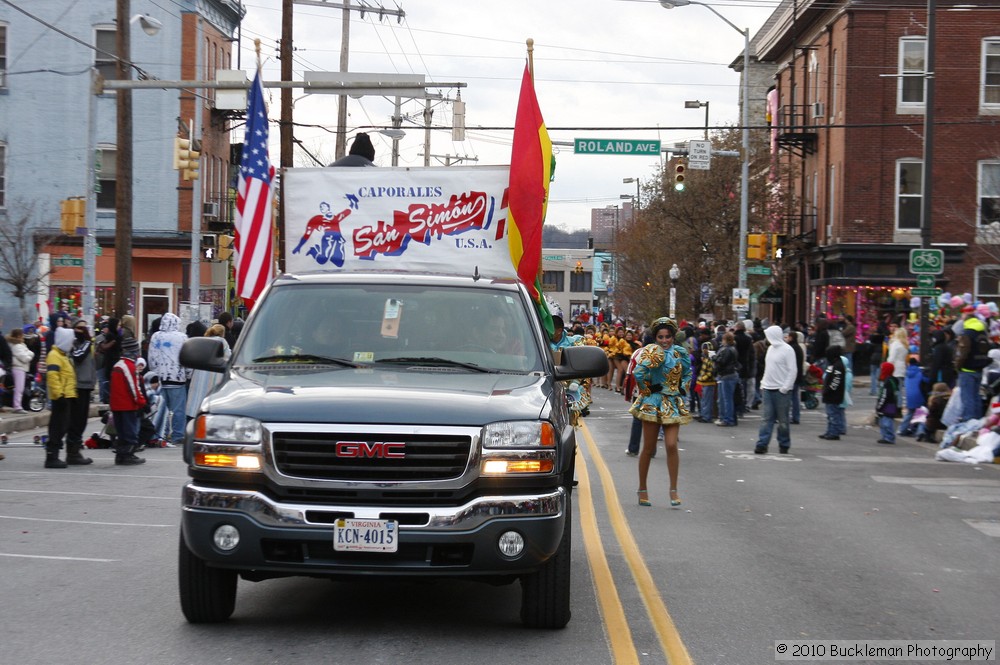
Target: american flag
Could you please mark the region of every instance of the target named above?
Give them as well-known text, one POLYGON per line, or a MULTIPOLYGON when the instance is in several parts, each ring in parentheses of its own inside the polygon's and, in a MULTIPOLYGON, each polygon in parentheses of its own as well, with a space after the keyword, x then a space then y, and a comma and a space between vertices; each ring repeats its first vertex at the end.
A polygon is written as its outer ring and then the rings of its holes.
POLYGON ((274 172, 270 164, 268 153, 268 122, 259 67, 249 91, 246 130, 244 141, 235 213, 236 277, 237 295, 247 301, 250 307, 273 276, 273 249, 271 184, 274 172))

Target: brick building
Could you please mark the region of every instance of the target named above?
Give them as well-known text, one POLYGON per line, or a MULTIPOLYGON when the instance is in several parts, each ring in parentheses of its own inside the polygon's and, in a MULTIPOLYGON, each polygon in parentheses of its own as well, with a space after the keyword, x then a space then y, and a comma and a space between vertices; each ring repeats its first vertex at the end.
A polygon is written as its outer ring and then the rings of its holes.
MULTIPOLYGON (((60 200, 86 194, 88 160, 97 160, 96 229, 95 314, 113 314, 115 297, 116 155, 116 92, 91 96, 91 67, 108 79, 115 78, 116 1, 108 0, 68 3, 61 0, 38 0, 30 4, 30 16, 0 3, 0 216, 15 224, 25 219, 36 248, 40 273, 51 269, 42 293, 29 304, 31 314, 45 316, 51 308, 79 311, 83 278, 81 236, 60 236, 60 200), (94 123, 94 145, 88 145, 88 119, 94 123), (87 111, 93 98, 93 117, 87 111)), ((204 230, 209 222, 228 219, 229 137, 230 120, 213 103, 215 92, 168 89, 133 90, 133 234, 131 308, 144 330, 151 320, 166 311, 176 312, 187 295, 192 249, 191 232, 204 230), (173 139, 195 116, 195 91, 203 104, 201 127, 194 132, 202 141, 200 206, 192 205, 193 183, 182 180, 172 166, 173 139)), ((231 68, 235 32, 246 9, 233 0, 207 0, 158 3, 148 0, 131 0, 131 13, 150 16, 162 25, 155 35, 146 34, 133 22, 130 42, 131 62, 152 77, 168 81, 213 79, 217 70, 231 68)), ((220 311, 225 300, 226 264, 201 261, 200 301, 213 303, 213 313, 220 311)), ((0 289, 0 322, 8 330, 25 318, 9 289, 0 289)))
MULTIPOLYGON (((776 87, 771 94, 773 164, 791 167, 774 185, 796 201, 791 209, 771 214, 768 231, 787 234, 788 239, 781 262, 785 320, 812 320, 817 314, 853 315, 867 325, 886 314, 908 314, 915 276, 909 272, 909 250, 920 246, 927 11, 919 5, 867 0, 823 2, 784 0, 754 39, 757 59, 774 67, 776 87)), ((1000 238, 990 225, 1000 220, 1000 4, 995 0, 960 5, 939 1, 936 12, 935 85, 931 213, 931 242, 945 251, 945 270, 936 284, 951 293, 969 292, 984 300, 1000 299, 1000 238)))

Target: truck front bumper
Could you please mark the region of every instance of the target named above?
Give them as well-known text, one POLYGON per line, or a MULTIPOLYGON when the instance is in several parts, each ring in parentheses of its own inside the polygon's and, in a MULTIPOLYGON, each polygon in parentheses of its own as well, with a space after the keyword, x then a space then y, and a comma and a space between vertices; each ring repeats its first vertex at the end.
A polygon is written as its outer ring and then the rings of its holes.
POLYGON ((238 569, 260 577, 279 575, 518 575, 535 569, 555 554, 568 519, 566 491, 560 487, 549 493, 536 495, 482 496, 460 506, 399 507, 318 505, 278 502, 259 492, 212 488, 190 483, 184 487, 182 527, 187 546, 197 556, 214 566, 238 569), (333 522, 343 517, 395 520, 399 525, 399 550, 394 553, 336 552, 333 547, 333 522), (234 526, 240 533, 239 545, 226 553, 214 545, 213 533, 222 525, 234 526), (500 552, 497 541, 507 531, 517 531, 526 543, 520 557, 507 557, 500 552))

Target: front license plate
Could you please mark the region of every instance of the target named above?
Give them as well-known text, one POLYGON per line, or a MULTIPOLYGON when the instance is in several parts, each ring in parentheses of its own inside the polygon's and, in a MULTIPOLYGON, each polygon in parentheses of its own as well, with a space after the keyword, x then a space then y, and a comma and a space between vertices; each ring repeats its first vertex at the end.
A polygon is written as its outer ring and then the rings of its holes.
POLYGON ((338 519, 335 523, 333 542, 335 551, 348 552, 396 552, 398 547, 398 526, 395 521, 371 519, 345 519, 338 519))

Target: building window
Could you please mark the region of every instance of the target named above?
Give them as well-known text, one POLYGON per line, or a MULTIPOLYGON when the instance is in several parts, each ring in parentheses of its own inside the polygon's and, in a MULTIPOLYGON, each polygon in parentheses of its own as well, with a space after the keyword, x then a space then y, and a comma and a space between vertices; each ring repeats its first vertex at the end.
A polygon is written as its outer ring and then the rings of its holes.
POLYGON ((898 101, 900 105, 922 106, 924 102, 926 39, 922 37, 916 38, 908 37, 900 40, 899 55, 898 101))
POLYGON ((0 209, 5 208, 6 174, 6 145, 1 143, 0 144, 0 209))
POLYGON ((1000 162, 995 161, 991 162, 980 162, 979 169, 979 222, 981 226, 993 223, 1000 223, 1000 162))
POLYGON ((116 166, 116 150, 112 148, 98 148, 96 170, 98 183, 97 200, 97 210, 114 210, 116 206, 116 181, 117 175, 116 166))
POLYGON ((582 272, 578 273, 574 271, 570 273, 570 286, 569 291, 573 293, 592 292, 592 272, 582 272))
POLYGON ((976 266, 975 292, 974 299, 983 302, 1000 300, 1000 266, 996 265, 976 266))
POLYGON ((109 80, 113 80, 118 78, 117 69, 117 59, 116 30, 113 28, 97 28, 95 31, 95 46, 100 50, 95 51, 94 61, 94 65, 104 79, 109 80))
POLYGON ((901 160, 896 163, 897 201, 897 218, 896 229, 901 230, 919 230, 920 226, 921 212, 923 166, 921 161, 907 160, 901 160))
POLYGON ((1000 105, 1000 39, 994 38, 983 41, 982 86, 982 105, 1000 105))
POLYGON ((548 292, 560 292, 564 291, 564 271, 548 270, 543 271, 542 283, 543 291, 548 292))
POLYGON ((829 117, 834 117, 836 113, 839 95, 838 62, 838 52, 834 49, 831 54, 830 71, 830 100, 829 117))
POLYGON ((6 75, 7 73, 7 25, 0 25, 0 89, 3 89, 7 87, 6 75))

